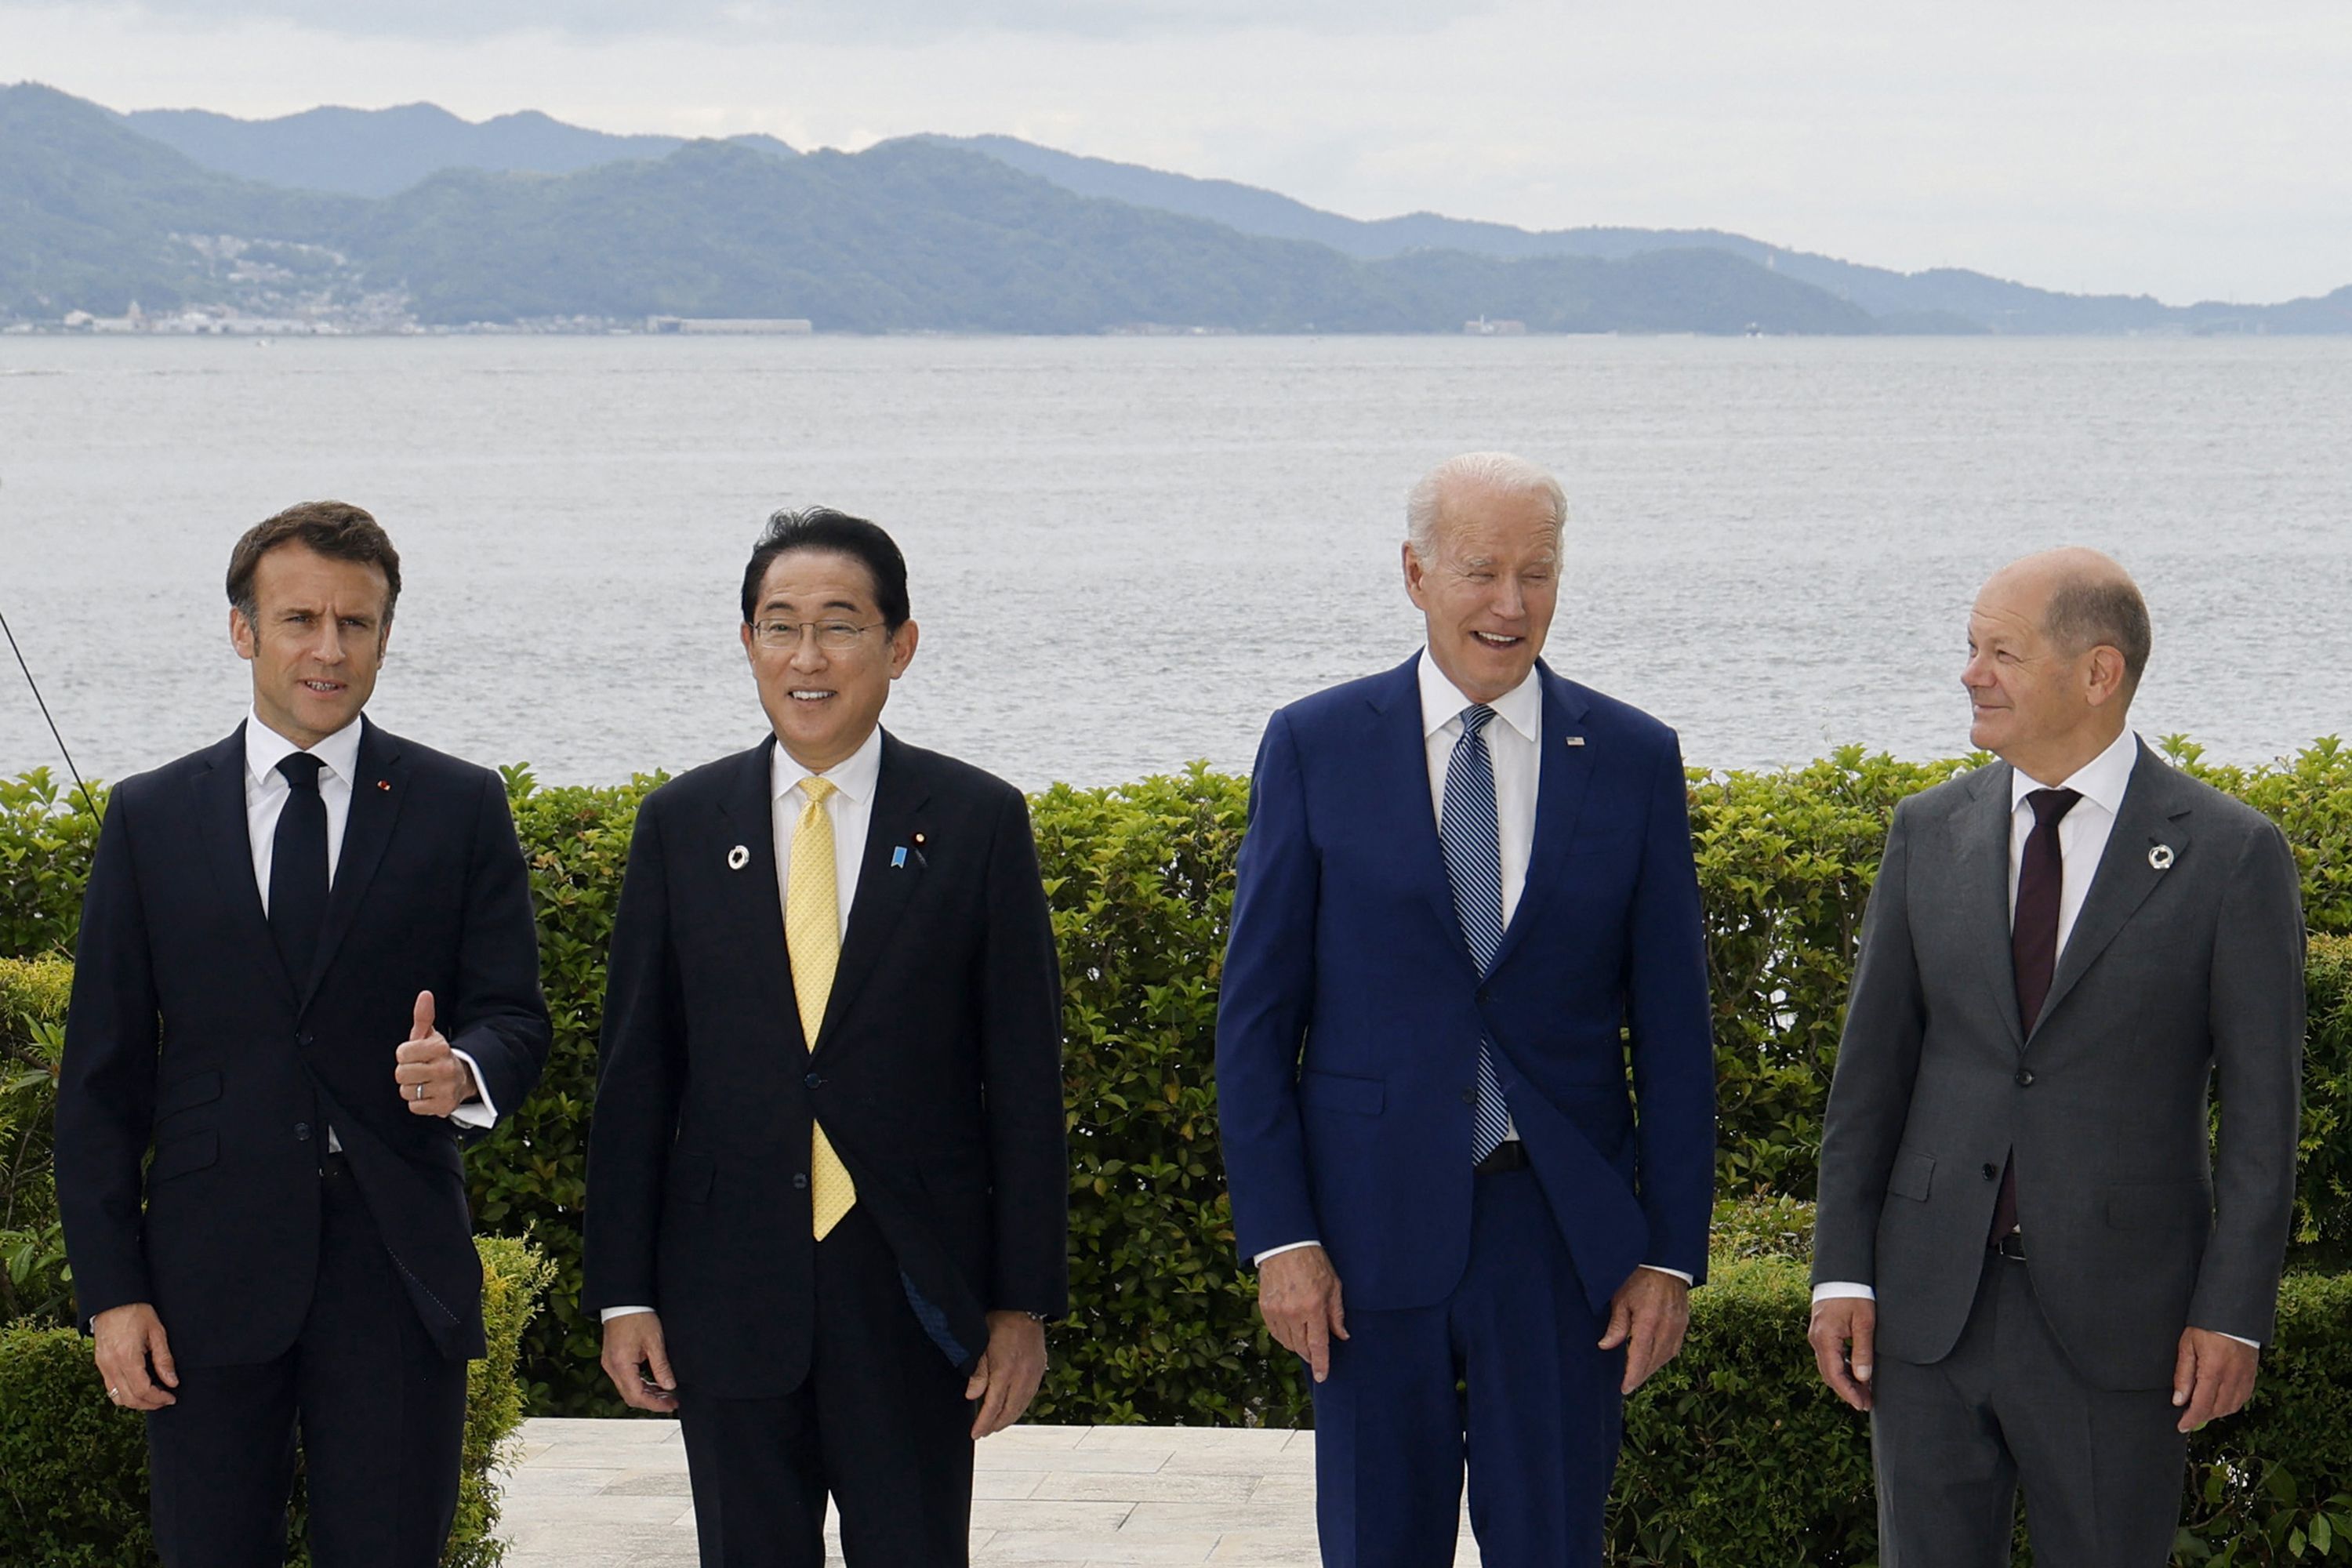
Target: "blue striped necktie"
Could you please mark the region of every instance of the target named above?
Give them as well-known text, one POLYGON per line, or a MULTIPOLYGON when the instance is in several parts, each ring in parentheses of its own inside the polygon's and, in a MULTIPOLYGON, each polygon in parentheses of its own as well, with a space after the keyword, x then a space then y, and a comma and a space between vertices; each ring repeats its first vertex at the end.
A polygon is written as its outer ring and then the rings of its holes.
MULTIPOLYGON (((1505 935, 1495 777, 1490 752, 1483 731, 1495 716, 1493 708, 1477 703, 1461 714, 1462 732, 1451 752, 1440 813, 1440 835, 1457 918, 1473 962, 1483 978, 1487 972, 1505 935)), ((1510 1130, 1510 1116, 1495 1072, 1490 1043, 1481 1035, 1471 1155, 1473 1164, 1483 1161, 1505 1142, 1510 1130)))

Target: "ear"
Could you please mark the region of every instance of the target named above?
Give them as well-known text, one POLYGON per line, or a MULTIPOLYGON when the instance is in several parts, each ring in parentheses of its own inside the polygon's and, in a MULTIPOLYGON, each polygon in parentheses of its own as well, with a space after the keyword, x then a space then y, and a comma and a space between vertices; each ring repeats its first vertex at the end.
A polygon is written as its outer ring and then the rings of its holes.
POLYGON ((753 626, 747 622, 739 626, 739 634, 740 641, 748 660, 756 666, 758 654, 758 648, 754 639, 753 626))
POLYGON ((229 637, 232 647, 240 658, 248 661, 253 660, 257 655, 257 630, 238 607, 231 606, 229 613, 229 637))
POLYGON ((1426 568, 1409 539, 1402 547, 1402 559, 1405 585, 1410 598, 1416 607, 1426 608, 1424 598, 1426 568))
POLYGON ((891 637, 889 647, 890 660, 889 670, 890 679, 895 680, 902 674, 914 657, 919 642, 919 626, 910 618, 902 624, 891 637))
POLYGON ((2126 666, 2121 651, 2110 646, 2099 645, 2089 650, 2084 674, 2086 697, 2093 707, 2101 707, 2124 700, 2126 679, 2126 666))

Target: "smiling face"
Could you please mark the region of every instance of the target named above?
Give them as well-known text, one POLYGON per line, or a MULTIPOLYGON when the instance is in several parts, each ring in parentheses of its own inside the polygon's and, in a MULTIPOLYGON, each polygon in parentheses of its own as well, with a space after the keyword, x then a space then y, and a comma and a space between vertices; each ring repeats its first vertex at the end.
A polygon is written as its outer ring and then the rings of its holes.
POLYGON ((298 542, 274 547, 257 562, 253 576, 253 616, 233 606, 229 615, 232 645, 251 664, 255 710, 263 723, 305 750, 345 727, 358 716, 373 692, 388 639, 388 579, 381 566, 324 556, 298 542))
POLYGON ((790 550, 769 563, 753 614, 757 625, 788 624, 798 628, 785 647, 769 647, 750 625, 740 627, 741 640, 774 732, 793 759, 812 772, 822 773, 852 756, 874 731, 892 684, 915 654, 919 629, 911 619, 889 633, 877 602, 872 574, 860 559, 835 550, 790 550), (838 623, 865 628, 847 648, 824 647, 818 631, 806 623, 838 623))
POLYGON ((2065 562, 2041 555, 2014 563, 1988 580, 1972 607, 1968 625, 1969 657, 1960 676, 1971 703, 1970 743, 1999 755, 2035 782, 2054 786, 2099 754, 2122 732, 2129 697, 2122 656, 2111 646, 2072 648, 2049 631, 2051 598, 2064 579, 2065 562))
POLYGON ((1502 491, 1481 486, 1455 486, 1443 495, 1431 557, 1424 563, 1409 542, 1403 549, 1403 565, 1408 594, 1425 616, 1429 654, 1454 686, 1475 702, 1492 702, 1524 681, 1541 652, 1557 602, 1559 530, 1549 497, 1539 491, 1502 491))

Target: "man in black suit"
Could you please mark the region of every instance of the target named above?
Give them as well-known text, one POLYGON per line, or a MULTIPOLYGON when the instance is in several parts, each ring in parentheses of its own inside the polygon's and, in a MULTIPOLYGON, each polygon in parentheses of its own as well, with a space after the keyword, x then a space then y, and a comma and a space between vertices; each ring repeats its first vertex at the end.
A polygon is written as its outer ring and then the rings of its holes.
POLYGON ((705 1568, 821 1568, 826 1494, 838 1505, 845 1555, 861 1568, 937 1568, 966 1563, 973 1441, 1019 1418, 1046 1364, 1043 1322, 1066 1310, 1066 1196, 1056 958, 1026 806, 1015 788, 961 762, 907 745, 877 727, 881 709, 917 649, 901 552, 873 522, 814 508, 774 516, 745 569, 740 636, 772 731, 749 750, 689 772, 650 795, 637 817, 614 938, 590 1157, 585 1299, 604 1319, 604 1367, 632 1406, 681 1413, 705 1568))
POLYGON ((77 1297, 111 1401, 147 1413, 154 1532, 167 1568, 274 1568, 281 1563, 298 1427, 307 1472, 311 1559, 322 1568, 425 1568, 437 1562, 456 1509, 467 1359, 484 1353, 480 1290, 456 1125, 486 1126, 533 1088, 550 1044, 526 872, 499 775, 388 734, 365 720, 400 586, 398 553, 367 512, 336 501, 298 505, 254 527, 235 546, 228 575, 231 642, 252 667, 253 711, 226 740, 121 784, 112 793, 86 894, 57 1112, 56 1175, 77 1297))

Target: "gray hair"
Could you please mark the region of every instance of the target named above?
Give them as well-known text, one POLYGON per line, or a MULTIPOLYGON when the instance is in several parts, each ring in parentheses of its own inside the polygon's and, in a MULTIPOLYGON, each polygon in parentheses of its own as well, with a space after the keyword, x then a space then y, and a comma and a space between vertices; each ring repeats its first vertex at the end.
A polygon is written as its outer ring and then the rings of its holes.
POLYGON ((2062 581, 2051 594, 2044 615, 2044 633, 2075 656, 2097 646, 2114 647, 2125 662, 2126 692, 2137 689, 2152 650, 2151 623, 2145 601, 2136 584, 2118 569, 2114 575, 2081 573, 2062 581))
POLYGON ((1422 478, 1410 491, 1407 501, 1408 540, 1416 556, 1425 563, 1434 556, 1442 502, 1448 489, 1465 487, 1508 494, 1542 494, 1550 503, 1556 541, 1567 522, 1568 508, 1564 490, 1557 479, 1540 466, 1509 453, 1489 451, 1461 454, 1443 462, 1422 478))

